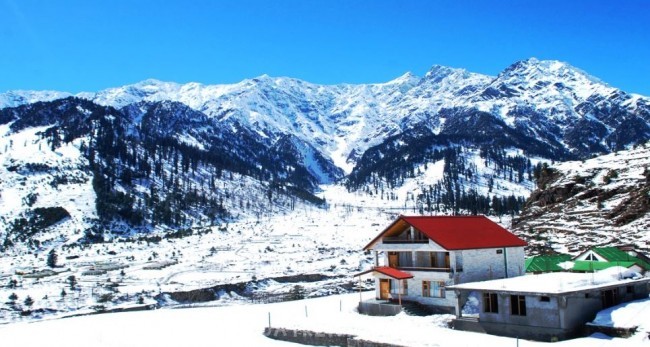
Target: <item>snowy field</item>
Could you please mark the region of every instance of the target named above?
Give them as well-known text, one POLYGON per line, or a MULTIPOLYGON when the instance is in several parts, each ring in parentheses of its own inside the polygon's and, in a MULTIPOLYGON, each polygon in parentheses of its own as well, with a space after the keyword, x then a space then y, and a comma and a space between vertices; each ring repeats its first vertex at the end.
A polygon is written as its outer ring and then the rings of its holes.
MULTIPOLYGON (((95 244, 61 250, 55 272, 32 277, 32 272, 47 271, 46 260, 47 254, 24 253, 0 258, 0 323, 59 317, 97 310, 157 303, 155 298, 158 294, 206 288, 224 284, 245 283, 258 280, 258 289, 268 294, 287 294, 297 283, 305 288, 308 295, 317 296, 344 293, 357 282, 351 275, 371 267, 371 256, 364 253, 361 248, 396 217, 396 212, 337 205, 325 210, 307 206, 292 213, 219 225, 180 239, 164 239, 157 243, 144 241, 95 244), (328 277, 320 282, 279 283, 269 278, 304 275, 316 274, 328 277), (28 296, 34 300, 31 316, 21 316, 20 311, 27 308, 24 301, 28 296), (77 283, 74 290, 70 289, 69 276, 75 276, 77 283), (12 305, 8 298, 15 293, 17 297, 12 305)), ((226 292, 223 299, 231 299, 226 292)))
MULTIPOLYGON (((364 339, 410 346, 555 346, 559 347, 590 346, 650 346, 646 332, 650 326, 650 312, 647 308, 648 300, 628 304, 610 314, 617 321, 634 321, 641 324, 640 332, 628 339, 610 338, 600 334, 589 337, 555 343, 543 343, 447 329, 446 324, 452 316, 440 315, 417 317, 402 314, 392 317, 372 317, 357 314, 355 307, 360 297, 357 293, 273 304, 241 305, 184 309, 165 309, 126 313, 105 314, 0 326, 0 341, 11 341, 10 346, 95 346, 100 347, 121 346, 296 346, 296 344, 267 339, 262 332, 270 323, 274 327, 305 329, 322 332, 352 334, 364 339)), ((373 295, 369 291, 361 294, 365 300, 373 295)))

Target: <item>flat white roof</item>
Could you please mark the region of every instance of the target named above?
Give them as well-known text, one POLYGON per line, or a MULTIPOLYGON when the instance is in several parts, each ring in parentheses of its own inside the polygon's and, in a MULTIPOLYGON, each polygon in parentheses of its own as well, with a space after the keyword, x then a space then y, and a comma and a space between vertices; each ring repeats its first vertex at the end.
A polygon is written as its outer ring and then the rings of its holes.
POLYGON ((650 281, 650 279, 623 267, 612 267, 596 273, 578 273, 562 272, 548 273, 533 275, 527 275, 510 278, 468 283, 450 286, 449 289, 473 290, 498 292, 500 291, 526 293, 537 294, 541 295, 548 294, 557 294, 595 289, 604 287, 650 281))

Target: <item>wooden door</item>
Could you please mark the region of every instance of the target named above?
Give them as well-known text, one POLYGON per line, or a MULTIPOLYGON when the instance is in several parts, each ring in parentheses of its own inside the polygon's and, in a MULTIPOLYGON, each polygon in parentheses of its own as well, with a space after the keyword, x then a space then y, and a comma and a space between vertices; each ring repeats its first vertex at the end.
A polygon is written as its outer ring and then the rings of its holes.
POLYGON ((389 263, 389 267, 391 267, 395 268, 399 267, 399 256, 397 252, 390 252, 388 256, 389 263))
POLYGON ((380 279, 380 299, 384 300, 388 300, 389 299, 390 289, 390 280, 386 279, 380 279))

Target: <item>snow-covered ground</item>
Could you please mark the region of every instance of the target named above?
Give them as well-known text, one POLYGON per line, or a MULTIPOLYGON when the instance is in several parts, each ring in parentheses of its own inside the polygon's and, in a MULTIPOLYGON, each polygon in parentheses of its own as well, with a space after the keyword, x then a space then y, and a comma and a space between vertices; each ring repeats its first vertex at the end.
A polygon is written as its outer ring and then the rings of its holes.
MULTIPOLYGON (((452 316, 440 315, 417 317, 402 314, 392 317, 375 317, 360 315, 355 310, 360 295, 356 293, 272 304, 242 305, 185 309, 164 309, 148 311, 95 315, 30 323, 22 323, 0 326, 0 341, 11 341, 12 346, 112 346, 213 346, 217 345, 258 346, 297 346, 294 344, 265 338, 263 331, 269 324, 273 327, 304 329, 320 332, 353 334, 363 339, 409 346, 552 346, 563 347, 586 346, 650 346, 646 332, 650 327, 650 309, 638 310, 630 304, 613 312, 611 316, 622 322, 633 320, 641 325, 638 333, 629 339, 611 338, 598 334, 588 337, 554 343, 543 343, 449 329, 445 326, 452 316)), ((648 300, 635 302, 635 304, 647 306, 648 300)), ((365 299, 373 294, 364 291, 361 296, 365 299)))
POLYGON ((57 272, 34 278, 19 274, 48 269, 46 265, 47 253, 26 253, 0 258, 0 322, 7 322, 68 315, 75 312, 85 312, 103 308, 134 306, 139 303, 152 304, 157 294, 213 287, 218 285, 248 282, 259 279, 258 288, 268 294, 287 294, 297 283, 305 288, 308 294, 315 296, 346 292, 357 282, 350 276, 371 266, 371 256, 363 253, 361 248, 396 217, 396 212, 377 209, 352 207, 340 204, 324 210, 305 205, 291 213, 236 222, 198 229, 190 236, 178 239, 170 238, 158 242, 138 241, 107 243, 65 248, 59 251, 57 272), (319 282, 281 283, 265 279, 302 274, 320 274, 329 277, 319 282), (34 300, 31 316, 21 317, 20 312, 28 295, 34 300), (78 283, 75 290, 70 290, 69 276, 75 276, 78 283), (14 305, 8 298, 14 292, 17 296, 14 305), (55 310, 44 314, 38 310, 55 310))
POLYGON ((639 334, 646 333, 650 330, 650 325, 647 318, 650 316, 650 300, 647 299, 629 302, 603 310, 597 314, 596 318, 592 322, 592 324, 600 326, 622 328, 631 328, 638 327, 637 330, 639 334))

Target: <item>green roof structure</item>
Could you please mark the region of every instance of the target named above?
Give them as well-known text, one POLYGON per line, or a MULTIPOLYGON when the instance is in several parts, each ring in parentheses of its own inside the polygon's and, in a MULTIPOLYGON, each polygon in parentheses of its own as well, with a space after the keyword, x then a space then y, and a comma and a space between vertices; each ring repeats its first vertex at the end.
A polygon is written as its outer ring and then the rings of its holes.
POLYGON ((614 262, 592 261, 573 261, 574 265, 571 271, 578 272, 590 272, 603 270, 611 267, 618 266, 629 268, 636 264, 634 261, 620 261, 614 262))
POLYGON ((572 257, 570 255, 562 254, 557 255, 547 255, 535 256, 525 259, 525 272, 532 273, 544 272, 548 272, 567 271, 558 265, 559 264, 567 261, 571 261, 572 257))
POLYGON ((636 257, 630 255, 616 247, 598 247, 591 250, 606 259, 610 262, 631 262, 639 266, 645 270, 650 270, 650 266, 647 262, 636 257))

